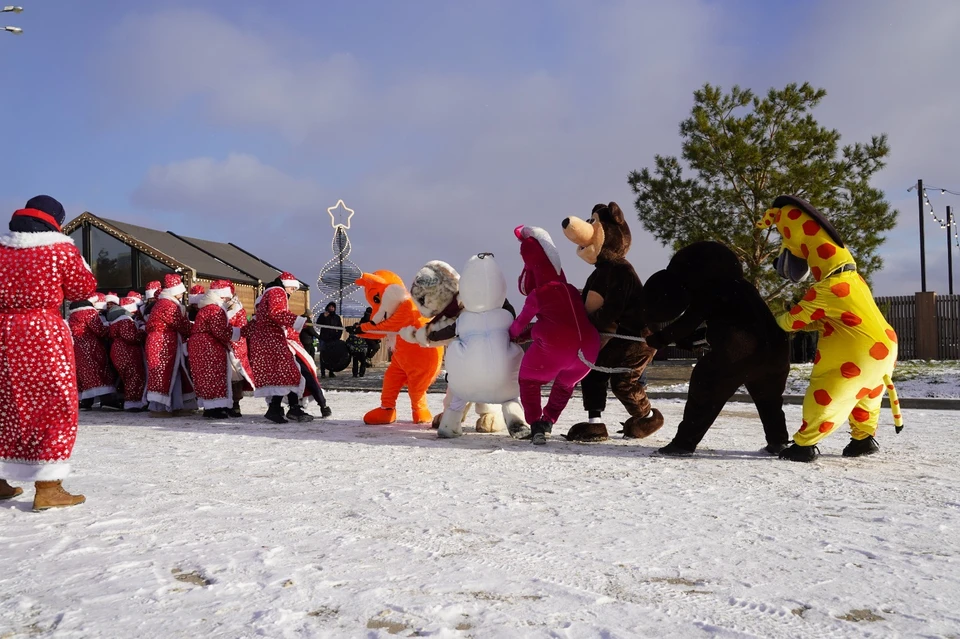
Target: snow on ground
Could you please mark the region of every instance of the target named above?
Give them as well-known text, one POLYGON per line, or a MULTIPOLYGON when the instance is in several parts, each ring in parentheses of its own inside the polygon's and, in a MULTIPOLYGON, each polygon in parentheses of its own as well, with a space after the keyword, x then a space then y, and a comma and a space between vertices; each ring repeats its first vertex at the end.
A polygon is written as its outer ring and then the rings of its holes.
MULTIPOLYGON (((898 362, 893 378, 900 398, 960 398, 960 361, 936 361, 908 360, 898 362)), ((793 364, 785 390, 786 395, 803 395, 808 385, 812 364, 793 364)), ((688 392, 688 383, 659 383, 653 382, 647 387, 650 392, 688 392)), ((746 393, 745 388, 741 387, 738 392, 746 393)), ((695 362, 690 362, 691 369, 695 362)))
MULTIPOLYGON (((389 637, 819 637, 956 636, 960 629, 960 477, 957 472, 956 412, 906 411, 908 427, 897 436, 884 412, 878 456, 852 460, 839 456, 847 435, 838 431, 822 444, 823 458, 813 465, 784 462, 756 452, 764 442, 752 405, 728 405, 695 458, 673 459, 650 456, 674 434, 683 402, 657 402, 669 424, 648 440, 575 445, 555 438, 542 448, 503 436, 470 434, 456 441, 437 440, 432 430, 407 423, 370 428, 355 420, 378 402, 376 393, 329 393, 338 420, 277 426, 262 421, 263 402, 246 398, 244 419, 213 424, 198 417, 163 420, 111 412, 84 412, 68 488, 88 495, 86 505, 38 514, 30 511, 31 488, 21 499, 0 503, 0 637, 389 637)), ((579 407, 572 403, 555 434, 580 419, 579 407)), ((799 422, 799 407, 787 406, 789 423, 799 422)), ((440 409, 442 397, 433 394, 430 407, 440 409)))

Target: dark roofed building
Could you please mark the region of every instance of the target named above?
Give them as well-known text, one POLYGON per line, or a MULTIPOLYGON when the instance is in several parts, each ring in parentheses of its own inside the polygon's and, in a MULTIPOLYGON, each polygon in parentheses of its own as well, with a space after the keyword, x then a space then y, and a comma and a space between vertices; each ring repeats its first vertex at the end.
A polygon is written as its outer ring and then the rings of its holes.
MULTIPOLYGON (((121 295, 130 290, 144 291, 148 282, 155 280, 162 281, 164 274, 175 272, 181 275, 187 288, 198 282, 208 289, 213 280, 224 279, 232 282, 239 298, 248 314, 253 313, 255 299, 262 293, 263 287, 280 275, 280 269, 235 245, 184 237, 176 234, 103 218, 86 212, 64 225, 63 232, 72 237, 97 278, 99 292, 113 291, 121 295)), ((309 306, 309 285, 301 281, 301 288, 290 297, 290 311, 301 315, 309 306)))

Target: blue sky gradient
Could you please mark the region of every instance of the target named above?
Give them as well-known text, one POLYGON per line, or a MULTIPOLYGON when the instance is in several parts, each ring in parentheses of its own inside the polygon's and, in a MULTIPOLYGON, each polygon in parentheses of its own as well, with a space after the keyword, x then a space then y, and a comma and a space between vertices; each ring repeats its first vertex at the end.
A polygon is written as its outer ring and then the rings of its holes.
MULTIPOLYGON (((642 278, 662 267, 670 256, 636 221, 627 173, 651 164, 654 155, 679 152, 678 123, 688 115, 694 90, 706 82, 759 90, 807 80, 829 93, 816 114, 823 124, 840 129, 846 144, 887 132, 894 152, 875 182, 902 214, 882 251, 887 266, 873 278, 876 294, 907 294, 920 289, 916 198, 905 191, 917 178, 960 191, 960 120, 955 116, 960 94, 952 64, 960 57, 960 4, 949 0, 768 2, 756 0, 453 2, 252 2, 247 0, 146 3, 112 1, 52 2, 21 0, 23 15, 0 14, 0 22, 24 27, 23 36, 0 33, 0 119, 5 153, 0 156, 0 204, 11 210, 39 192, 62 200, 71 218, 85 210, 116 219, 240 244, 312 282, 330 254, 331 231, 325 209, 342 197, 357 213, 351 233, 354 259, 363 270, 390 269, 408 279, 429 259, 444 259, 458 269, 473 252, 493 251, 512 282, 520 267, 512 228, 521 223, 544 226, 557 240, 569 279, 580 285, 589 271, 562 237, 559 222, 569 214, 585 216, 595 202, 616 200, 631 216, 635 242, 630 256, 642 278)), ((946 255, 943 231, 927 226, 929 288, 946 292, 946 255)), ((960 199, 933 194, 938 213, 960 199)))

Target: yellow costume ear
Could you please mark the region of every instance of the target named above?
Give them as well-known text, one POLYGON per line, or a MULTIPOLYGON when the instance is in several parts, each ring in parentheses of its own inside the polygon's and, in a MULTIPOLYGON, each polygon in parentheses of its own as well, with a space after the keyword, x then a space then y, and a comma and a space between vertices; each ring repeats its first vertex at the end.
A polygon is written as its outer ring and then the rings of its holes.
POLYGON ((781 208, 772 208, 767 210, 756 226, 759 228, 769 228, 775 225, 777 220, 777 215, 781 212, 781 208))

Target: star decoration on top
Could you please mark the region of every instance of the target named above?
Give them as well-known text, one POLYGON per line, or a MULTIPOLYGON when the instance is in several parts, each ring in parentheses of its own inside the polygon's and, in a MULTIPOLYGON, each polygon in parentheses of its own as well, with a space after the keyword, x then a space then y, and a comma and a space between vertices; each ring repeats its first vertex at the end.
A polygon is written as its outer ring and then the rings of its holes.
POLYGON ((331 219, 331 226, 335 229, 339 228, 350 229, 350 220, 356 212, 346 206, 342 199, 341 199, 333 206, 326 209, 331 219), (341 208, 348 213, 346 220, 346 224, 341 223, 337 223, 337 217, 334 212, 341 208))

